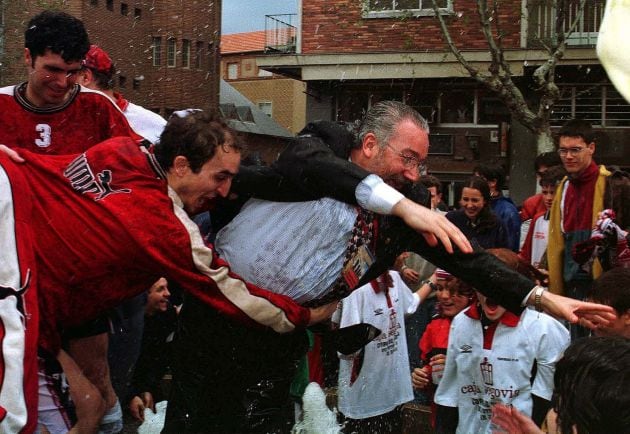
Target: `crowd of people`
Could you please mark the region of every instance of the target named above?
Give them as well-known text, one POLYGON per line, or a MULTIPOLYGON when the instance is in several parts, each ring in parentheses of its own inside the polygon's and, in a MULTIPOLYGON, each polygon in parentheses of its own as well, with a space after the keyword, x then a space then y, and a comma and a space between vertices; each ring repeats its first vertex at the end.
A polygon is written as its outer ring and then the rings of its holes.
MULTIPOLYGON (((479 166, 461 191, 460 210, 439 211, 441 184, 437 178, 423 175, 429 147, 429 125, 412 107, 389 100, 370 107, 357 131, 329 121, 310 122, 271 166, 240 166, 244 142, 217 114, 195 110, 178 111, 167 120, 126 100, 112 88, 116 67, 104 49, 91 44, 82 22, 67 13, 47 10, 31 18, 25 29, 26 82, 0 89, 0 249, 0 342, 0 433, 121 433, 125 413, 141 421, 160 398, 168 401, 163 432, 289 432, 298 416, 294 401, 309 374, 305 361, 318 359, 310 350, 312 333, 332 341, 339 371, 339 407, 347 432, 400 432, 401 405, 413 399, 413 388, 432 388, 436 432, 491 432, 491 412, 498 425, 509 427, 546 423, 560 433, 597 431, 627 421, 627 394, 621 386, 615 422, 593 414, 606 402, 600 396, 599 365, 588 342, 569 346, 569 324, 576 339, 586 327, 600 334, 628 336, 630 312, 627 260, 628 176, 595 164, 592 158, 596 143, 590 124, 572 120, 560 132, 558 153, 566 178, 547 162, 545 168, 553 177, 541 173, 542 196, 534 200, 533 222, 519 258, 522 213, 502 192, 505 180, 501 167, 479 166), (571 386, 582 378, 594 380, 583 392, 595 405, 576 415, 571 386), (421 345, 414 361, 405 338, 405 316, 416 313, 426 330, 415 335, 411 347, 421 345), (210 225, 201 230, 195 221, 210 212, 210 225), (168 392, 160 387, 167 370, 173 377, 168 392), (580 378, 576 366, 583 361, 590 367, 580 378)), ((628 378, 613 362, 629 361, 625 340, 592 340, 597 351, 616 351, 604 369, 627 386, 628 378)))

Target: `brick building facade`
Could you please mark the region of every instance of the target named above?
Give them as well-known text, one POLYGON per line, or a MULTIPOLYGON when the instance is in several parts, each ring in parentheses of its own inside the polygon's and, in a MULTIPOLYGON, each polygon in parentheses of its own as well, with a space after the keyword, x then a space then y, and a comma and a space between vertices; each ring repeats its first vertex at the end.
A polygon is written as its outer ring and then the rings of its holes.
POLYGON ((116 87, 130 100, 165 116, 177 109, 195 107, 210 109, 218 107, 219 79, 219 67, 220 1, 200 0, 164 0, 159 2, 144 0, 3 0, 1 4, 2 20, 0 51, 2 66, 0 74, 0 83, 4 85, 13 84, 25 80, 26 69, 23 63, 23 35, 28 19, 46 7, 61 9, 81 19, 87 28, 91 42, 99 45, 109 52, 118 69, 116 87))
MULTIPOLYGON (((307 85, 306 121, 317 118, 351 121, 359 118, 372 104, 385 99, 400 100, 418 109, 431 123, 431 141, 429 167, 447 186, 451 205, 455 204, 461 183, 480 162, 493 161, 508 166, 511 176, 510 192, 517 203, 534 190, 533 160, 536 150, 533 136, 519 124, 512 120, 509 112, 496 96, 477 83, 455 59, 446 46, 430 0, 395 1, 391 0, 300 0, 299 28, 295 52, 288 54, 269 53, 256 59, 260 68, 302 79, 307 85), (396 10, 398 3, 410 9, 396 10)), ((630 124, 630 106, 615 90, 598 61, 594 48, 604 5, 604 0, 588 0, 583 14, 556 71, 556 80, 562 95, 554 107, 552 121, 556 127, 573 117, 586 118, 607 135, 608 141, 596 151, 595 161, 630 166, 630 156, 625 142, 630 124)), ((499 14, 493 18, 502 29, 502 43, 516 83, 527 99, 536 98, 531 74, 548 56, 539 43, 552 36, 555 10, 549 0, 504 0, 498 3, 499 14)), ((490 60, 487 43, 480 29, 477 2, 473 0, 437 0, 452 37, 467 60, 481 71, 486 71, 490 60)))

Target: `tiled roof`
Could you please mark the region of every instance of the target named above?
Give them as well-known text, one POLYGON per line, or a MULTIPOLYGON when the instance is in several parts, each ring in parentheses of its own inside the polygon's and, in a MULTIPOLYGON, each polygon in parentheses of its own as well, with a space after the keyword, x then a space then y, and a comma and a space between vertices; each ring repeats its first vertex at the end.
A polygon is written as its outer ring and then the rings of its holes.
POLYGON ((265 47, 265 30, 259 31, 238 33, 221 36, 221 54, 236 53, 250 52, 263 51, 265 47))

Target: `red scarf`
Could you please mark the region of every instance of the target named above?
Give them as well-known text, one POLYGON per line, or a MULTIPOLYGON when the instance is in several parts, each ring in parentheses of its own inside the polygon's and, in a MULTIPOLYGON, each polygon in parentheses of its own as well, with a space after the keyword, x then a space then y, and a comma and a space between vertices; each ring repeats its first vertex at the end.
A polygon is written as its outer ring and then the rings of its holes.
POLYGON ((570 179, 567 189, 564 202, 563 223, 564 231, 568 233, 579 230, 590 230, 592 226, 592 215, 595 185, 598 178, 599 171, 598 167, 593 161, 584 171, 575 178, 570 179))

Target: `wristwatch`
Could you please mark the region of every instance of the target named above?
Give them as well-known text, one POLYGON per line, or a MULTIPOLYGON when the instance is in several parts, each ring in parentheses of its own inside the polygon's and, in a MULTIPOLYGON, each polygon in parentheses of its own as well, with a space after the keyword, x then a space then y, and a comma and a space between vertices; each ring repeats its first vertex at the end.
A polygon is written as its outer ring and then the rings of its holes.
POLYGON ((426 285, 428 285, 432 291, 436 291, 438 288, 438 286, 433 282, 427 279, 421 282, 423 286, 426 285))

